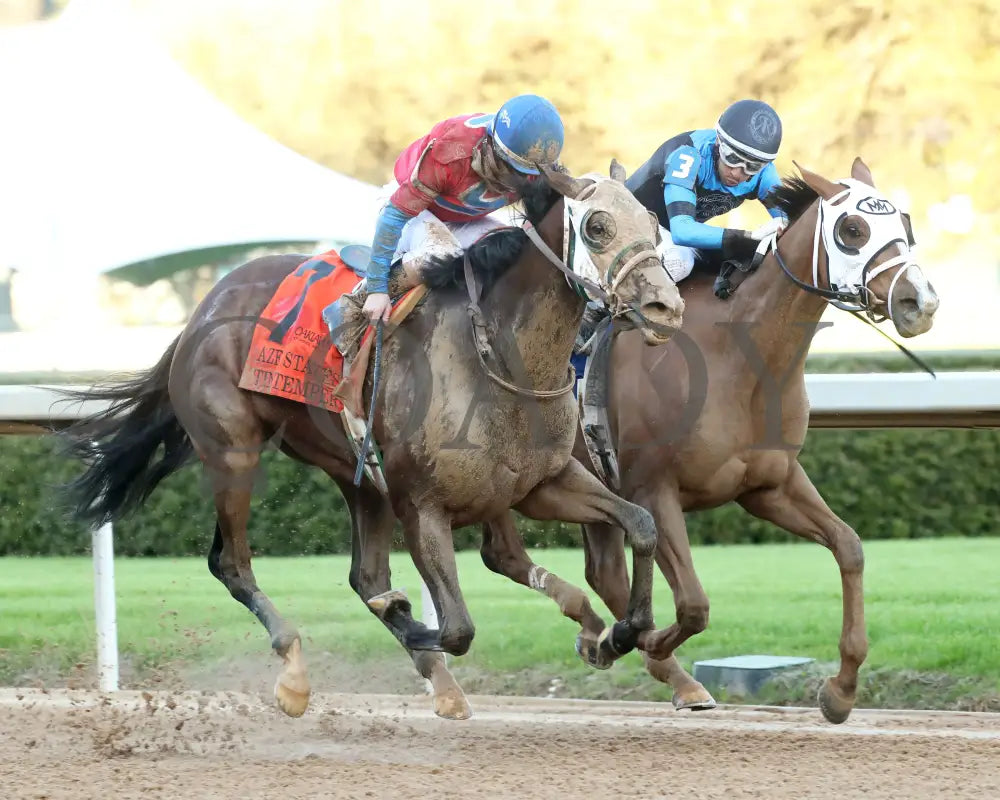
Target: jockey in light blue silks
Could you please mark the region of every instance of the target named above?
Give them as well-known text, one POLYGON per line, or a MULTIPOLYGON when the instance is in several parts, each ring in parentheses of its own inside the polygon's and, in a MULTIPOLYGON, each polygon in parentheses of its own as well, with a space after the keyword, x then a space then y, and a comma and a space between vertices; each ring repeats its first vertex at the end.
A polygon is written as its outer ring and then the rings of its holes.
MULTIPOLYGON (((780 181, 774 162, 783 136, 781 121, 771 106, 759 100, 745 99, 732 104, 721 115, 715 127, 684 132, 665 141, 626 181, 627 186, 646 208, 656 215, 660 225, 662 241, 658 248, 666 270, 676 283, 690 275, 699 250, 721 250, 722 258, 746 261, 752 257, 760 241, 783 227, 786 222, 781 210, 769 204, 768 194, 780 181), (733 210, 752 197, 761 201, 772 217, 771 221, 752 231, 709 225, 707 221, 733 210)), ((599 308, 588 307, 578 344, 585 342, 600 316, 599 308)), ((574 356, 579 375, 586 358, 574 356)))
POLYGON ((680 134, 666 141, 626 181, 627 186, 646 208, 655 213, 663 229, 664 244, 660 247, 665 266, 676 282, 691 273, 697 250, 721 250, 724 259, 746 260, 752 256, 760 240, 779 228, 784 222, 781 210, 769 205, 767 194, 781 182, 774 164, 782 138, 782 127, 778 114, 767 104, 758 100, 740 100, 725 109, 714 129, 701 129, 680 134), (768 209, 773 221, 752 232, 706 224, 707 220, 731 211, 750 198, 758 198, 768 209))

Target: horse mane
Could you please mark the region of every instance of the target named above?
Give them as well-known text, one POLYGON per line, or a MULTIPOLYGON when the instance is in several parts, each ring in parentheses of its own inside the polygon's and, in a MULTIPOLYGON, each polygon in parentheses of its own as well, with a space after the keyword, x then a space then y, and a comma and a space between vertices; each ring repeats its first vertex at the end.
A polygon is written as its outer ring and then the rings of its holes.
POLYGON ((772 189, 768 196, 770 203, 781 210, 788 219, 790 225, 817 199, 818 194, 799 177, 793 176, 786 176, 783 181, 772 189))
MULTIPOLYGON (((421 279, 431 289, 443 289, 449 287, 464 286, 464 256, 468 255, 473 270, 481 283, 484 296, 502 275, 515 263, 528 239, 521 227, 504 227, 485 235, 467 249, 465 254, 456 258, 444 257, 430 260, 421 268, 421 279)), ((550 186, 543 176, 529 184, 522 191, 523 216, 533 225, 537 226, 560 198, 559 193, 550 186)))

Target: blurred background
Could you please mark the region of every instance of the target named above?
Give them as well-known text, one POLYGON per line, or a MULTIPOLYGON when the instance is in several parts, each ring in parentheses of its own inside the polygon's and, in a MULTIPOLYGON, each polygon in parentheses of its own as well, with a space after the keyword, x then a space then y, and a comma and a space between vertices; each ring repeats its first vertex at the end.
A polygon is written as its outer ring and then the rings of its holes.
MULTIPOLYGON (((665 139, 684 130, 712 126, 728 102, 758 96, 777 108, 785 125, 779 172, 793 173, 792 159, 831 178, 846 177, 855 154, 866 159, 880 188, 912 214, 923 265, 943 300, 933 331, 912 343, 918 351, 995 349, 999 341, 993 321, 1000 294, 996 176, 1000 98, 1000 19, 989 2, 839 2, 631 2, 619 9, 591 0, 511 0, 498 7, 447 0, 295 0, 0 0, 0 129, 0 372, 135 368, 152 363, 216 279, 255 253, 285 249, 304 253, 350 241, 369 242, 374 221, 373 191, 388 179, 396 154, 441 118, 468 111, 493 111, 513 93, 536 92, 551 98, 568 127, 563 162, 575 173, 606 169, 614 156, 631 172, 665 139)), ((854 320, 831 309, 813 352, 888 351, 893 346, 854 320)), ((746 204, 725 222, 748 227, 767 218, 757 204, 746 204)))

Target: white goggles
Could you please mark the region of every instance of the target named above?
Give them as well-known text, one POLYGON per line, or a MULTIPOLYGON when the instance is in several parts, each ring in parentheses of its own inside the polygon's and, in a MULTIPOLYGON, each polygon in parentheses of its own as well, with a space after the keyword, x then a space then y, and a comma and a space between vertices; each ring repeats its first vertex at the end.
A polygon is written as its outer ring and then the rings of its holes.
POLYGON ((755 175, 766 166, 769 162, 751 159, 734 149, 719 138, 717 141, 720 156, 726 165, 734 168, 741 167, 749 175, 755 175))

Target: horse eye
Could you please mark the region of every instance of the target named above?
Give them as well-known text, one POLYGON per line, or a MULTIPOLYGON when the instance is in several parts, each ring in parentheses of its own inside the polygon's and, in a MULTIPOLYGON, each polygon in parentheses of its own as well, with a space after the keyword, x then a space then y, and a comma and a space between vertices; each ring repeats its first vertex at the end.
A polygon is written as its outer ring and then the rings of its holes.
POLYGON ((613 238, 616 231, 616 227, 613 218, 606 211, 595 211, 587 221, 586 227, 586 231, 589 237, 594 240, 601 241, 609 240, 613 238))
POLYGON ((842 238, 857 241, 865 239, 870 233, 870 229, 865 221, 856 217, 851 217, 843 220, 840 233, 842 238))
POLYGON ((617 231, 615 220, 607 211, 593 210, 585 216, 581 231, 582 238, 588 249, 595 253, 603 252, 615 238, 617 231))

